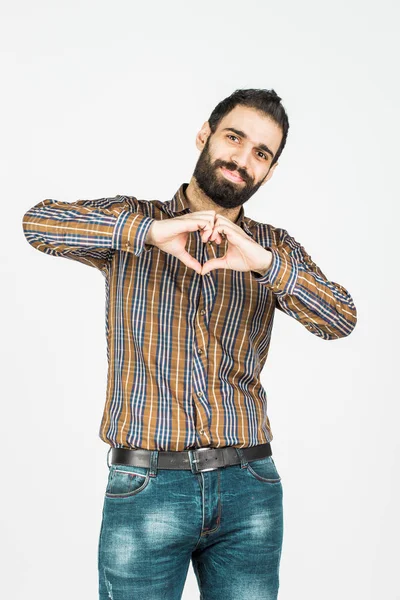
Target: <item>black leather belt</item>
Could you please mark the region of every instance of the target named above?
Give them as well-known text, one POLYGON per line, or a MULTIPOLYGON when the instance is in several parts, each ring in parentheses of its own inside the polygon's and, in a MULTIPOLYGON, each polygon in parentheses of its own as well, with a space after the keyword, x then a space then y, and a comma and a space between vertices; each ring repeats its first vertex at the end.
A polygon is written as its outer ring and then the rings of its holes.
MULTIPOLYGON (((223 467, 242 463, 236 448, 232 446, 218 448, 206 447, 194 448, 184 451, 158 451, 158 461, 157 468, 162 469, 189 469, 193 472, 198 472, 214 470, 223 467)), ((150 467, 151 450, 143 449, 137 449, 117 448, 111 447, 111 464, 120 464, 145 467, 150 467)), ((248 462, 266 457, 272 455, 270 443, 266 443, 255 446, 241 448, 244 457, 248 462)))

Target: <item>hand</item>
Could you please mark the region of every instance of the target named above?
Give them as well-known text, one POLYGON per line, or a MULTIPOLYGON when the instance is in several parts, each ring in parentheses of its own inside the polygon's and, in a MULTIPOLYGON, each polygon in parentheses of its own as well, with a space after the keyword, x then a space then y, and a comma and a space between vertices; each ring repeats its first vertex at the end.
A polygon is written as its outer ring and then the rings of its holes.
POLYGON ((272 258, 272 253, 264 248, 250 237, 237 225, 223 215, 217 214, 211 235, 209 240, 220 244, 221 233, 227 239, 228 243, 226 254, 223 257, 211 259, 205 262, 202 268, 201 274, 203 275, 214 269, 221 268, 226 268, 238 271, 253 271, 261 273, 265 272, 271 264, 272 258))
POLYGON ((170 219, 160 220, 155 220, 149 228, 145 242, 156 246, 162 250, 176 257, 186 265, 202 275, 216 268, 227 268, 239 271, 254 271, 262 274, 268 269, 273 255, 253 240, 238 226, 222 215, 216 215, 216 210, 207 210, 205 211, 197 211, 170 219), (221 258, 208 260, 203 266, 185 250, 189 231, 202 230, 202 242, 214 241, 219 245, 226 236, 228 243, 227 253, 221 258))
MULTIPOLYGON (((161 220, 155 220, 151 225, 146 236, 145 242, 156 246, 162 250, 176 257, 186 265, 201 275, 202 266, 198 261, 187 252, 185 248, 187 241, 189 232, 202 229, 202 241, 205 243, 213 231, 215 216, 215 210, 205 210, 192 212, 178 217, 161 220)), ((222 238, 216 231, 214 236, 217 241, 222 241, 222 238)))

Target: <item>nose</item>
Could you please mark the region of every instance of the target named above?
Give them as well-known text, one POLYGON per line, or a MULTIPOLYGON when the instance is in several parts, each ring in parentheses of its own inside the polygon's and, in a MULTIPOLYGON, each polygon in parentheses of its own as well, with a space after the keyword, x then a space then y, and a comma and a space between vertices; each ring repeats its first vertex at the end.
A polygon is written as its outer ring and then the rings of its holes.
POLYGON ((249 154, 251 152, 243 148, 241 149, 236 149, 235 151, 231 156, 231 160, 236 164, 238 168, 242 168, 246 170, 247 170, 247 165, 249 158, 249 154))

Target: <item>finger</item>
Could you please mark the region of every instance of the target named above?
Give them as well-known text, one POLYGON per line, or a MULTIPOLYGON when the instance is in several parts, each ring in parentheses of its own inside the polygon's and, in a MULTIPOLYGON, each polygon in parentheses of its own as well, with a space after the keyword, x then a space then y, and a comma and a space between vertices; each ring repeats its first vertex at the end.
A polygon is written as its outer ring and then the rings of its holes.
POLYGON ((184 264, 190 268, 194 270, 199 274, 201 274, 202 267, 201 263, 200 263, 185 250, 180 254, 176 257, 184 264))
POLYGON ((230 225, 224 224, 219 223, 215 224, 213 228, 213 232, 210 238, 211 241, 217 241, 215 242, 219 244, 223 241, 222 240, 228 237, 226 234, 226 231, 230 225))
POLYGON ((186 226, 188 231, 193 231, 197 229, 203 228, 206 226, 214 226, 214 220, 210 217, 200 217, 192 218, 187 215, 183 215, 186 217, 182 221, 186 226))
POLYGON ((220 268, 228 268, 226 260, 223 256, 223 258, 213 259, 208 260, 203 264, 202 268, 201 275, 204 275, 212 270, 220 268))
POLYGON ((219 245, 221 244, 224 238, 224 237, 219 234, 218 232, 214 231, 214 241, 219 245))
MULTIPOLYGON (((231 221, 231 220, 224 216, 219 214, 216 219, 214 226, 214 237, 217 242, 218 237, 218 233, 221 229, 221 226, 226 228, 227 230, 243 237, 248 237, 246 233, 242 230, 243 229, 231 221)), ((221 237, 227 237, 226 234, 221 237)))
POLYGON ((216 228, 216 223, 214 223, 212 233, 209 239, 209 242, 215 241, 218 244, 220 244, 223 240, 222 236, 219 234, 216 228))
POLYGON ((207 223, 206 225, 199 225, 198 229, 200 230, 201 234, 201 238, 203 242, 204 243, 205 243, 210 240, 209 239, 213 232, 214 225, 214 221, 213 218, 210 218, 207 223))
POLYGON ((186 218, 184 219, 185 227, 184 231, 192 231, 199 230, 201 233, 201 237, 204 244, 208 240, 213 230, 214 224, 214 218, 211 214, 209 217, 193 217, 193 215, 185 215, 186 218))
POLYGON ((237 238, 239 234, 228 224, 218 224, 214 226, 214 230, 213 235, 217 234, 216 233, 220 235, 221 239, 225 238, 229 240, 228 241, 232 240, 237 240, 237 238))
POLYGON ((207 225, 203 227, 199 227, 199 228, 201 232, 201 238, 203 242, 203 243, 207 243, 210 239, 211 234, 212 236, 214 224, 213 220, 210 220, 207 225))
POLYGON ((208 213, 197 214, 199 213, 193 213, 191 214, 187 214, 183 215, 184 218, 196 221, 205 220, 213 224, 215 223, 215 218, 213 214, 208 213))

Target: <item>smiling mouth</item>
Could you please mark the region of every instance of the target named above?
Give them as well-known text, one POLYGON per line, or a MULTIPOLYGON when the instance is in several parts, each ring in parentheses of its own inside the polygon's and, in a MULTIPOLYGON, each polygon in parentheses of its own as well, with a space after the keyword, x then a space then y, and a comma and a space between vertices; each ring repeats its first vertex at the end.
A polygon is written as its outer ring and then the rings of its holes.
POLYGON ((220 167, 221 170, 224 176, 228 179, 235 182, 244 182, 244 180, 237 174, 223 167, 220 167))

